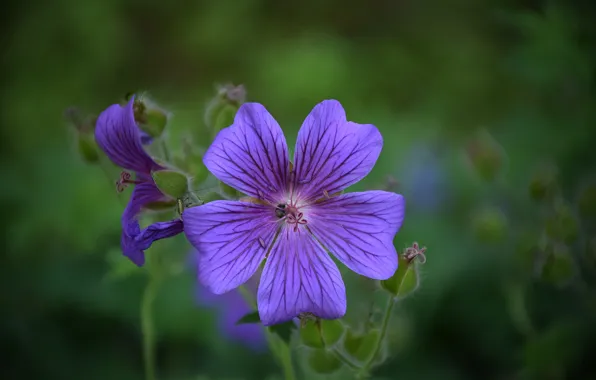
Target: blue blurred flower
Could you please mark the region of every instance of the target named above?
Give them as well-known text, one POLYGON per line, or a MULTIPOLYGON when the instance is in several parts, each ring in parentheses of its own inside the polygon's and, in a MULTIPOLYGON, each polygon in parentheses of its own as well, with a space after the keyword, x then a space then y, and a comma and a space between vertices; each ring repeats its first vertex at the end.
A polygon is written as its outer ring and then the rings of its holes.
MULTIPOLYGON (((222 295, 216 295, 197 282, 196 295, 197 301, 199 305, 215 309, 218 314, 218 328, 221 334, 226 338, 240 343, 254 350, 260 350, 266 348, 266 343, 264 327, 260 324, 246 324, 236 325, 237 321, 250 312, 254 311, 249 305, 238 291, 232 291, 222 295)), ((252 294, 256 293, 257 278, 258 273, 244 285, 252 294)), ((195 250, 192 255, 193 265, 196 269, 197 257, 198 253, 195 250)))
POLYGON ((446 188, 447 183, 444 169, 439 158, 439 153, 427 144, 415 144, 407 155, 407 160, 404 161, 404 166, 397 177, 403 185, 403 189, 401 189, 412 207, 419 211, 424 211, 429 212, 434 211, 444 203, 448 195, 446 188))

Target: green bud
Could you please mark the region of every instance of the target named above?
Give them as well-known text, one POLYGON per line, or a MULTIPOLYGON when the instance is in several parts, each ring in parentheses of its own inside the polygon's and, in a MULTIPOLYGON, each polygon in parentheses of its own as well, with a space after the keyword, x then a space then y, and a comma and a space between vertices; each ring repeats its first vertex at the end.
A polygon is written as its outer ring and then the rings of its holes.
POLYGON ((564 284, 572 278, 574 274, 574 265, 570 250, 566 245, 556 244, 556 245, 548 247, 547 254, 542 270, 542 279, 553 284, 564 284))
POLYGON ((246 93, 244 86, 234 86, 230 84, 219 87, 215 96, 208 104, 205 115, 205 123, 213 132, 214 137, 220 130, 233 124, 234 118, 237 111, 241 104, 245 103, 246 93))
POLYGON ((79 153, 82 158, 86 163, 93 164, 98 163, 100 158, 97 145, 94 138, 92 134, 85 134, 79 133, 77 137, 78 139, 78 149, 79 153))
POLYGON ((235 116, 237 112, 238 108, 234 106, 230 105, 226 105, 222 107, 217 115, 213 129, 213 137, 215 137, 221 130, 230 126, 233 124, 235 116))
POLYGON ((482 242, 491 244, 500 242, 504 240, 507 234, 507 226, 508 222, 506 217, 502 211, 496 208, 484 208, 476 213, 472 218, 473 226, 473 230, 478 240, 482 242))
POLYGON ((419 278, 417 266, 417 261, 409 259, 404 255, 398 255, 398 268, 392 277, 386 280, 379 281, 382 288, 398 298, 403 298, 416 290, 419 285, 419 278))
POLYGON ((351 356, 362 362, 366 362, 374 352, 379 334, 379 330, 373 329, 365 334, 356 334, 349 330, 348 331, 344 340, 344 348, 351 356))
POLYGON ((560 202, 555 205, 555 213, 546 219, 546 235, 551 239, 569 244, 576 240, 579 232, 578 220, 575 218, 569 205, 564 202, 560 202))
POLYGON ((498 142, 491 136, 489 132, 485 130, 481 130, 474 139, 471 140, 466 147, 466 153, 469 161, 480 178, 487 181, 493 181, 500 173, 505 160, 505 152, 498 142))
POLYGON ((183 174, 179 172, 171 170, 160 170, 152 173, 153 180, 160 191, 166 195, 176 199, 182 198, 188 191, 188 178, 183 174))
POLYGON ((135 119, 139 126, 139 128, 150 136, 154 138, 161 136, 167 124, 168 120, 167 112, 162 109, 145 96, 138 96, 134 102, 133 108, 135 119))
POLYGON ((222 182, 219 183, 221 191, 226 195, 233 198, 236 198, 240 196, 240 194, 237 190, 230 186, 222 182))
POLYGON ((582 218, 588 219, 592 221, 596 220, 596 184, 589 184, 582 189, 579 195, 578 204, 579 211, 582 218))
POLYGON ((143 123, 139 123, 139 128, 145 132, 150 136, 155 138, 161 136, 167 124, 168 120, 167 114, 163 111, 158 109, 147 109, 143 119, 147 121, 143 123))
POLYGON ((324 349, 313 349, 308 355, 307 361, 310 368, 315 372, 321 374, 329 374, 334 372, 341 368, 342 364, 332 353, 324 349))
POLYGON ((536 201, 542 201, 551 199, 558 193, 557 176, 558 176, 556 167, 552 166, 545 166, 537 171, 532 178, 529 185, 529 193, 531 198, 536 201))

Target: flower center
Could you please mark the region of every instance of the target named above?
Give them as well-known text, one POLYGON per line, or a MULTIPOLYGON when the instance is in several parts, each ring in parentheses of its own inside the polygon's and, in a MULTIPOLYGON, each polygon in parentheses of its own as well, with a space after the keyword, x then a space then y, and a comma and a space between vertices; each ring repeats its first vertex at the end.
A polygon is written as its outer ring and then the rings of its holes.
POLYGON ((131 174, 123 170, 120 174, 120 178, 116 182, 116 188, 119 193, 125 190, 129 184, 138 184, 141 182, 136 180, 131 180, 131 174))
POLYGON ((294 231, 298 230, 299 225, 307 225, 307 220, 303 218, 304 216, 295 205, 290 205, 281 203, 276 206, 275 211, 276 216, 281 219, 285 219, 286 223, 294 226, 294 231))

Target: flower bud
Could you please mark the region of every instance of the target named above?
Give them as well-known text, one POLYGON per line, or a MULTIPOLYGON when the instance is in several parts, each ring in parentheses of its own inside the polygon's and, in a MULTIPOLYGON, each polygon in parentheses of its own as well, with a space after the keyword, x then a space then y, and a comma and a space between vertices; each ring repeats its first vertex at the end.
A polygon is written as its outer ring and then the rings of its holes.
POLYGON ((504 213, 499 209, 491 207, 487 207, 480 210, 475 213, 472 218, 472 224, 473 230, 477 239, 482 242, 491 244, 503 241, 507 234, 508 221, 504 213))
POLYGON ((350 330, 349 329, 344 340, 344 349, 354 358, 362 362, 368 361, 375 349, 377 340, 379 335, 379 330, 373 329, 366 333, 360 334, 355 333, 350 330))
POLYGON ((559 244, 554 244, 556 245, 547 247, 546 258, 542 268, 542 272, 541 276, 543 280, 556 285, 562 285, 568 282, 573 276, 575 271, 573 259, 569 248, 565 245, 559 244))
POLYGON ((571 209, 570 205, 564 201, 560 201, 555 204, 555 210, 554 214, 548 217, 546 221, 546 235, 551 239, 569 244, 575 241, 579 232, 578 222, 571 209))
POLYGON ((500 144, 486 130, 482 130, 477 133, 476 137, 469 141, 465 149, 466 155, 469 162, 479 177, 487 181, 493 181, 501 172, 505 162, 506 156, 504 151, 500 144))
POLYGON ((98 147, 92 134, 87 134, 77 133, 78 146, 78 150, 81 157, 86 163, 93 164, 98 163, 100 158, 98 147))
POLYGON ((219 87, 215 96, 209 103, 205 115, 205 124, 211 129, 214 137, 222 129, 232 125, 234 120, 235 115, 241 105, 245 102, 246 96, 246 91, 243 85, 235 86, 228 84, 219 87))
POLYGON ((341 368, 342 364, 332 353, 324 349, 313 349, 308 355, 307 360, 309 367, 315 372, 321 374, 329 374, 334 372, 341 368))
POLYGON ((536 171, 531 180, 529 186, 529 193, 531 198, 536 201, 544 201, 552 198, 557 194, 558 190, 557 177, 558 175, 556 167, 552 165, 546 165, 536 171))
POLYGON ((188 178, 183 174, 179 172, 172 170, 160 170, 152 173, 153 181, 154 179, 156 185, 162 193, 176 199, 182 198, 188 191, 188 178))
POLYGON ((407 248, 404 254, 398 256, 398 268, 392 277, 386 280, 380 281, 381 287, 395 297, 400 299, 405 297, 415 291, 419 285, 418 263, 417 259, 421 259, 423 264, 426 259, 424 254, 426 247, 420 248, 416 242, 411 247, 407 248))
POLYGON ((133 107, 135 119, 140 129, 152 138, 160 137, 165 129, 168 121, 168 113, 145 96, 140 96, 135 99, 133 107))

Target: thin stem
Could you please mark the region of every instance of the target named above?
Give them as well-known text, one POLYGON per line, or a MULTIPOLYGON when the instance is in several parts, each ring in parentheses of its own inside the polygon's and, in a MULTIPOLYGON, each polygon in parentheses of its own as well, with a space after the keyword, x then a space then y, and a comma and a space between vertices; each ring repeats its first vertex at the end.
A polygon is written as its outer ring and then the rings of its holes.
MULTIPOLYGON (((279 363, 281 366, 286 380, 295 380, 295 376, 292 361, 290 347, 275 334, 271 333, 269 329, 265 327, 265 333, 270 351, 278 358, 279 363)), ((253 307, 257 309, 257 303, 255 298, 251 292, 243 285, 237 288, 238 290, 246 302, 253 307)))
POLYGON ((359 378, 364 378, 367 374, 370 368, 373 364, 378 354, 381 349, 387 330, 388 325, 391 318, 392 312, 395 302, 394 296, 389 296, 385 310, 384 315, 382 322, 380 333, 375 343, 375 347, 372 354, 359 373, 359 378))
POLYGON ((162 138, 160 138, 160 144, 162 152, 164 156, 165 161, 168 162, 170 161, 170 155, 165 141, 162 136, 162 138))
POLYGON ((143 341, 143 349, 146 380, 156 380, 155 357, 155 326, 154 326, 152 309, 156 294, 157 283, 150 274, 149 281, 144 292, 141 308, 141 318, 143 341))
POLYGON ((346 356, 339 350, 337 348, 333 348, 332 350, 331 348, 331 353, 341 362, 348 367, 353 370, 356 371, 361 369, 361 367, 346 356))

